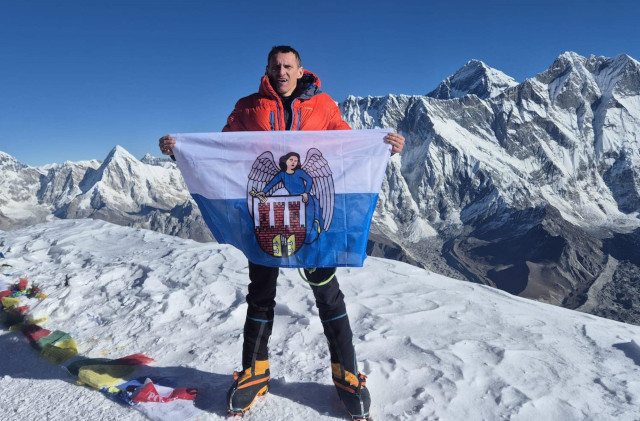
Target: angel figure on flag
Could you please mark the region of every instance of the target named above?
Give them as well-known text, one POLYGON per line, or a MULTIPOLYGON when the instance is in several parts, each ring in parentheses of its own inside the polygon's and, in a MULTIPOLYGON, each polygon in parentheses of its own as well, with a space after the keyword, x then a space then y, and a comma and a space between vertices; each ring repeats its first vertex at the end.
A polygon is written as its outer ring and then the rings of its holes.
POLYGON ((301 163, 300 155, 295 152, 290 152, 280 157, 277 166, 271 151, 264 152, 255 160, 248 178, 247 195, 249 212, 253 215, 253 207, 250 203, 253 196, 263 203, 267 202, 267 197, 280 196, 301 196, 305 209, 305 219, 306 233, 304 243, 309 244, 317 240, 321 233, 329 229, 333 215, 335 198, 335 190, 331 171, 328 162, 317 148, 312 148, 307 151, 305 162, 301 163))

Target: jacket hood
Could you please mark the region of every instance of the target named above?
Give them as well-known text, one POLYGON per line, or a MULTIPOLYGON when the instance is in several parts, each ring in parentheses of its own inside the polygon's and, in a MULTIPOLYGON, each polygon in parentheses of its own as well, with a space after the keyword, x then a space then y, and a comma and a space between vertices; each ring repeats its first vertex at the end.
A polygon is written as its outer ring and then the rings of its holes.
MULTIPOLYGON (((298 98, 305 100, 322 93, 321 86, 321 82, 318 76, 312 72, 305 69, 302 77, 298 82, 294 95, 298 98)), ((259 90, 260 94, 270 96, 275 98, 279 97, 273 88, 269 80, 268 75, 265 74, 262 78, 259 90)))

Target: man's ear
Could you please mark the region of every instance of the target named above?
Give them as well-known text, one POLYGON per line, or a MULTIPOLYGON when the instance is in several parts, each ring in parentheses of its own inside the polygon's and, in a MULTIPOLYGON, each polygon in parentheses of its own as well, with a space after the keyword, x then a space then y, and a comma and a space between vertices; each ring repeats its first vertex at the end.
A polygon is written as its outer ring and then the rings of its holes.
POLYGON ((303 68, 301 65, 298 69, 298 74, 297 79, 301 79, 304 73, 303 68))

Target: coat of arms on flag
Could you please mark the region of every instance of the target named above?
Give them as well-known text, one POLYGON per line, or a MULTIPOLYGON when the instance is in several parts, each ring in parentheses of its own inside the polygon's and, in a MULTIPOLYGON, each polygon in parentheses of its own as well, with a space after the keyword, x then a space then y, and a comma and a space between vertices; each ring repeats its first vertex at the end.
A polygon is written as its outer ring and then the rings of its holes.
POLYGON ((289 257, 298 251, 303 245, 315 242, 322 234, 330 229, 334 209, 335 191, 331 170, 327 161, 318 149, 312 148, 307 151, 305 161, 301 162, 298 152, 290 152, 280 157, 277 165, 271 152, 267 151, 263 153, 255 160, 248 178, 247 193, 248 209, 253 219, 255 236, 262 250, 275 257, 289 257))
POLYGON ((370 130, 321 131, 235 132, 173 135, 177 141, 173 151, 187 186, 205 221, 218 242, 230 244, 241 250, 251 262, 271 267, 317 267, 362 266, 365 257, 370 224, 390 154, 390 146, 382 139, 389 129, 370 130))

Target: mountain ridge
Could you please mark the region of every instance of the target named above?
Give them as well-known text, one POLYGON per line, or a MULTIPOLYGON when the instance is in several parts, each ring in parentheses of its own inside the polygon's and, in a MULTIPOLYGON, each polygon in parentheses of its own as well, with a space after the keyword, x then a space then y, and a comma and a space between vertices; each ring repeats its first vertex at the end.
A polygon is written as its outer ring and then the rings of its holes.
MULTIPOLYGON (((515 257, 508 246, 510 236, 524 240, 533 235, 532 230, 540 230, 547 239, 559 236, 551 227, 562 226, 572 235, 550 260, 541 249, 538 256, 520 257, 508 266, 520 267, 515 284, 534 289, 542 267, 557 271, 557 285, 563 285, 567 292, 560 296, 539 292, 534 298, 553 302, 573 308, 579 307, 610 255, 600 241, 615 234, 616 238, 632 235, 639 225, 640 162, 638 158, 640 125, 640 79, 637 62, 628 56, 585 58, 573 53, 564 53, 543 73, 484 100, 474 93, 444 100, 421 96, 349 98, 341 106, 342 113, 354 128, 394 127, 407 137, 406 152, 388 167, 387 178, 395 180, 395 187, 383 192, 377 210, 385 222, 371 225, 376 237, 384 237, 387 251, 393 243, 396 255, 406 255, 423 265, 451 276, 494 285, 506 274, 504 264, 487 264, 486 256, 475 254, 478 244, 491 243, 497 252, 515 257), (437 238, 424 238, 422 242, 408 241, 411 223, 417 220, 427 221, 439 234, 437 238), (580 265, 580 260, 596 271, 576 275, 567 271, 572 265, 580 265), (487 237, 487 228, 491 227, 503 237, 487 237), (595 244, 590 250, 581 248, 579 241, 595 244), (534 216, 540 212, 547 214, 543 219, 534 216), (475 270, 471 272, 464 269, 470 264, 475 270), (446 260, 444 266, 438 255, 446 260)), ((630 263, 626 278, 619 278, 617 283, 639 280, 637 265, 630 263)), ((624 316, 625 321, 640 320, 637 314, 624 316)))
MULTIPOLYGON (((523 296, 571 308, 581 308, 587 304, 593 313, 640 325, 640 312, 617 297, 619 291, 630 291, 632 302, 640 303, 640 293, 625 287, 626 283, 640 283, 640 265, 634 257, 623 254, 624 244, 634 244, 640 225, 640 153, 640 64, 629 56, 585 58, 570 51, 559 56, 545 71, 516 85, 508 84, 499 93, 483 98, 470 90, 463 96, 443 99, 416 95, 389 95, 382 97, 349 97, 339 105, 344 119, 355 129, 390 127, 406 135, 405 151, 390 159, 372 224, 369 248, 371 255, 394 258, 456 278, 491 285, 523 296), (596 281, 603 308, 592 305, 596 281)), ((66 164, 43 171, 17 164, 0 154, 0 168, 7 168, 7 178, 24 182, 23 197, 14 193, 0 195, 0 229, 9 226, 21 202, 1 198, 21 198, 34 213, 14 226, 52 218, 97 218, 204 241, 212 239, 173 162, 147 155, 140 161, 117 145, 102 163, 66 164), (44 192, 33 199, 27 192, 44 192)), ((466 75, 469 88, 486 85, 474 85, 465 66, 480 68, 486 74, 488 66, 472 60, 455 73, 466 75)))
POLYGON ((491 98, 498 95, 507 88, 515 86, 518 84, 516 80, 500 71, 490 67, 480 60, 472 59, 461 68, 438 85, 438 87, 425 96, 440 99, 451 99, 460 98, 467 95, 473 94, 483 99, 491 98))

